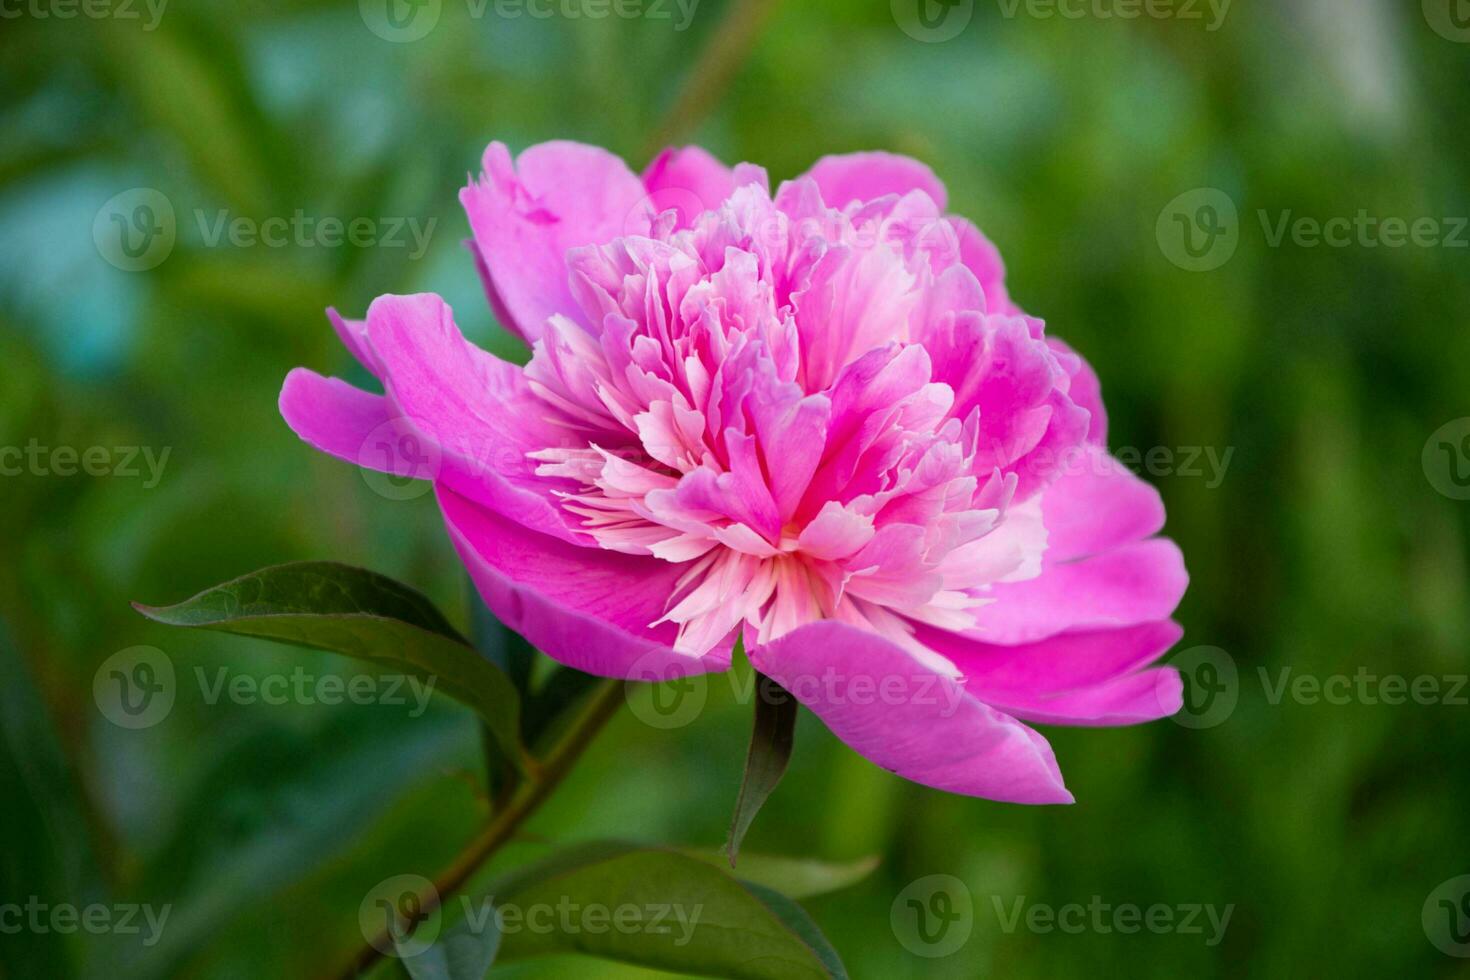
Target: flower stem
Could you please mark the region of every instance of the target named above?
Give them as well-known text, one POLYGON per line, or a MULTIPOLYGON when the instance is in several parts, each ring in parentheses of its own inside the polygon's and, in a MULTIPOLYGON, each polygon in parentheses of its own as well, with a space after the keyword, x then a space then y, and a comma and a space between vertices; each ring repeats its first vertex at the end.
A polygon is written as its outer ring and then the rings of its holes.
MULTIPOLYGON (((535 772, 527 777, 518 790, 475 839, 471 841, 437 878, 432 889, 419 897, 421 913, 426 916, 436 911, 446 898, 463 888, 484 863, 512 838, 521 825, 546 801, 570 771, 596 735, 615 714, 624 696, 624 681, 607 680, 598 686, 588 700, 581 714, 544 758, 535 772)), ((343 980, 352 980, 371 968, 382 955, 381 949, 392 949, 393 941, 386 927, 373 940, 362 947, 338 976, 343 980)))

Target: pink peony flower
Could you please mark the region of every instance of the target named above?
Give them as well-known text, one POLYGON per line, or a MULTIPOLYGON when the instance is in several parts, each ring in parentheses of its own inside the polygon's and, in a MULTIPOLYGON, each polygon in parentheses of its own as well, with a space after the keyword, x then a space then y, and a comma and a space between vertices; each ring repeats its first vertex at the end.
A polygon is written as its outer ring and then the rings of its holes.
POLYGON ((1085 362, 1009 301, 999 254, 971 222, 945 215, 946 191, 926 165, 884 152, 827 157, 771 195, 764 170, 748 164, 728 169, 700 148, 665 151, 639 179, 616 157, 596 147, 553 141, 513 157, 497 142, 486 150, 483 175, 460 193, 474 232, 473 250, 497 318, 534 347, 524 370, 466 343, 439 296, 380 296, 360 323, 330 316, 344 343, 386 390, 378 396, 300 368, 287 377, 280 403, 285 420, 310 445, 366 467, 433 478, 449 534, 490 609, 552 658, 597 675, 640 678, 725 670, 738 634, 754 666, 787 688, 859 754, 914 781, 955 792, 1020 803, 1071 802, 1048 742, 1024 722, 1100 726, 1150 721, 1178 710, 1181 681, 1171 668, 1149 668, 1182 634, 1170 618, 1188 582, 1178 547, 1156 535, 1165 520, 1159 495, 1109 456, 1098 380, 1085 362), (395 439, 422 452, 382 453, 395 439))

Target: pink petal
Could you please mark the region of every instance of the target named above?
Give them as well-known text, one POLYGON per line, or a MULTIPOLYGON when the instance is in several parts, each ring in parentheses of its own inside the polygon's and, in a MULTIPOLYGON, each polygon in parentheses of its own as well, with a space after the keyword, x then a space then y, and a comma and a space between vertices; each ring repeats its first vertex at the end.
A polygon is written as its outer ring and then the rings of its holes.
POLYGON ((1055 337, 1048 336, 1047 343, 1058 356, 1070 376, 1068 396, 1074 403, 1088 411, 1091 417, 1087 440, 1096 445, 1106 447, 1108 422, 1106 411, 1102 396, 1100 380, 1091 365, 1079 354, 1063 341, 1055 337))
POLYGON ((1011 705, 1018 699, 1045 697, 1093 688, 1142 669, 1164 655, 1180 638, 1184 630, 1176 623, 1168 620, 1119 629, 1064 633, 1035 643, 1010 646, 982 643, 970 637, 925 626, 919 626, 915 639, 951 660, 964 676, 968 692, 987 703, 1011 705))
POLYGON ((928 351, 920 345, 901 346, 892 344, 868 352, 843 368, 830 394, 829 419, 823 458, 807 489, 802 509, 806 516, 814 516, 827 501, 847 499, 853 492, 852 483, 863 454, 877 437, 890 427, 902 403, 924 390, 930 380, 931 368, 928 351))
POLYGON ((947 194, 943 184, 928 166, 914 159, 891 153, 876 151, 824 156, 805 174, 816 181, 826 205, 840 209, 855 201, 865 202, 891 194, 903 195, 914 189, 926 192, 942 212, 947 202, 947 194))
POLYGON ((750 649, 752 665, 781 684, 826 723, 833 733, 870 761, 903 777, 939 789, 1006 802, 1041 804, 1071 802, 1049 744, 1039 733, 967 694, 959 684, 924 667, 912 654, 876 634, 831 619, 804 626, 767 645, 750 649))
POLYGON ((652 200, 655 214, 674 208, 679 213, 676 227, 687 228, 701 211, 717 210, 736 188, 732 171, 706 150, 696 146, 687 146, 682 148, 668 147, 651 162, 641 178, 652 200))
POLYGON ((1181 599, 1188 582, 1181 553, 1172 541, 1156 538, 1127 545, 1085 560, 1045 566, 1040 576, 1026 581, 995 585, 984 593, 995 600, 976 611, 976 628, 966 634, 983 641, 1005 644, 1029 643, 1067 631, 1130 626, 1169 618, 1181 599))
POLYGON ((466 342, 454 323, 449 307, 435 294, 384 296, 374 301, 368 313, 368 335, 384 371, 385 388, 405 420, 440 449, 444 481, 459 491, 534 529, 577 543, 590 543, 583 534, 571 528, 552 494, 575 484, 538 477, 528 453, 565 444, 565 431, 544 421, 548 408, 530 393, 521 370, 466 342))
POLYGON ((437 496, 454 545, 487 605, 506 625, 553 658, 571 667, 601 676, 645 680, 652 676, 664 678, 722 670, 729 666, 730 648, 716 649, 702 659, 675 654, 671 646, 677 631, 673 625, 648 626, 660 618, 684 568, 658 559, 579 548, 535 532, 502 517, 441 486, 437 496))
POLYGON ((386 397, 363 391, 340 379, 324 377, 305 368, 295 368, 287 375, 279 399, 279 408, 285 421, 302 440, 320 450, 359 466, 403 477, 427 480, 437 479, 441 473, 437 454, 423 445, 423 440, 386 397), (407 439, 415 451, 404 452, 399 449, 407 439))
POLYGON ((327 378, 302 367, 288 373, 278 402, 283 419, 302 440, 320 450, 361 467, 401 477, 435 482, 455 489, 480 501, 494 504, 533 527, 539 526, 563 539, 590 547, 591 541, 570 528, 539 492, 519 488, 479 463, 467 464, 459 457, 448 453, 387 397, 366 392, 336 378, 327 378))
POLYGON ((872 516, 859 514, 835 501, 829 501, 812 521, 800 533, 798 543, 803 554, 822 560, 838 560, 847 558, 864 548, 876 535, 872 516))
POLYGON ((993 467, 1018 475, 1016 500, 1023 500, 1045 487, 1086 438, 1089 416, 1065 394, 1067 379, 1063 368, 1039 334, 1040 322, 1015 316, 962 314, 925 344, 933 360, 933 380, 948 384, 954 391, 954 416, 964 418, 979 409, 979 469, 983 472, 993 467))
POLYGON ((1006 269, 999 250, 972 222, 965 218, 951 217, 950 221, 958 236, 961 262, 972 271, 979 281, 986 298, 986 309, 991 313, 1018 315, 1022 312, 1010 299, 1005 282, 1006 269))
POLYGON ((920 298, 911 288, 915 279, 898 254, 887 249, 856 250, 837 246, 826 253, 816 264, 806 288, 797 297, 796 321, 800 354, 800 374, 807 391, 823 391, 837 379, 844 368, 862 356, 888 342, 905 339, 907 323, 920 298))
POLYGON ((462 243, 470 253, 496 322, 508 332, 525 340, 524 336, 514 327, 515 321, 507 309, 496 288, 482 254, 474 239, 465 239, 462 243))
POLYGON ((1091 727, 1107 727, 1139 724, 1174 715, 1182 705, 1182 681, 1177 670, 1171 667, 1162 667, 1123 676, 1101 685, 1055 696, 1029 698, 1025 696, 991 699, 995 706, 1018 717, 1035 723, 1091 727))
POLYGON ((1159 492, 1097 445, 1088 445, 1067 456, 1061 476, 1047 488, 1042 497, 1043 518, 1048 534, 1047 561, 1058 562, 1097 554, 1156 534, 1164 526, 1165 512, 1159 492))
POLYGON ((326 311, 330 323, 343 344, 360 364, 377 378, 382 376, 381 368, 367 338, 365 320, 345 320, 334 307, 326 311))
MULTIPOLYGON (((545 319, 556 312, 581 321, 580 310, 569 288, 565 255, 570 248, 602 243, 624 234, 646 233, 651 212, 643 185, 619 158, 603 149, 565 140, 532 145, 513 162, 504 143, 492 143, 485 151, 482 176, 461 191, 460 199, 466 211, 495 296, 512 319, 503 325, 531 343, 540 337, 545 319)), ((591 330, 598 324, 582 323, 591 330)))
POLYGON ((825 447, 831 409, 830 399, 825 395, 803 396, 795 384, 782 387, 761 378, 753 389, 750 410, 770 478, 770 489, 781 519, 788 520, 795 511, 816 472, 825 447))

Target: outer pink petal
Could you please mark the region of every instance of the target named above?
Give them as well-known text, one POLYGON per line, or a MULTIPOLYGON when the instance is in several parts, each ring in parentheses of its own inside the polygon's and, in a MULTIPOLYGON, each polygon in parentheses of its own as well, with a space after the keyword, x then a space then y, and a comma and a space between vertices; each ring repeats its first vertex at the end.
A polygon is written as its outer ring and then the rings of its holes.
POLYGON ((525 338, 514 326, 515 322, 500 296, 479 248, 474 239, 465 239, 462 243, 469 251, 474 262, 477 274, 484 289, 493 314, 497 322, 510 332, 524 340, 525 338))
POLYGON ((624 234, 646 232, 650 210, 643 185, 621 160, 601 148, 561 140, 531 146, 513 162, 504 143, 492 143, 484 155, 482 176, 460 194, 496 297, 512 320, 504 325, 532 343, 540 336, 545 318, 559 312, 581 322, 582 316, 569 288, 565 256, 570 248, 605 242, 624 234))
POLYGON ((1182 705, 1182 680, 1177 670, 1171 667, 1161 667, 1123 676, 1104 684, 1078 691, 1053 696, 1033 697, 1018 696, 996 699, 991 703, 1016 716, 1036 723, 1090 727, 1133 725, 1157 720, 1175 714, 1182 705))
POLYGON ((505 624, 555 660, 595 675, 631 679, 666 678, 726 669, 730 658, 729 646, 698 659, 675 654, 671 648, 677 629, 673 624, 650 627, 661 615, 683 569, 679 565, 650 558, 579 548, 522 527, 441 486, 437 497, 453 542, 486 604, 505 624))
POLYGON ((437 466, 425 465, 423 457, 410 458, 394 450, 400 438, 416 436, 411 427, 396 412, 386 397, 361 390, 339 379, 326 377, 304 368, 295 368, 287 375, 279 400, 279 409, 286 422, 301 439, 317 449, 360 466, 405 477, 432 479, 438 476, 437 466), (380 439, 383 443, 382 452, 376 444, 380 439))
POLYGON ((966 634, 982 641, 1004 644, 1029 643, 1067 631, 1130 626, 1169 618, 1182 597, 1189 580, 1180 551, 1172 541, 1157 538, 1130 544, 1085 560, 1046 565, 1039 576, 1030 580, 995 585, 987 592, 995 601, 976 610, 976 627, 966 634))
POLYGON ((1085 359, 1062 340, 1048 335, 1047 342, 1057 356, 1070 376, 1069 398, 1076 404, 1088 410, 1091 416, 1087 440, 1095 445, 1106 447, 1107 443, 1108 418, 1101 392, 1101 384, 1095 371, 1085 359))
POLYGON ((840 209, 855 201, 868 201, 891 194, 903 195, 914 190, 924 190, 942 212, 947 204, 947 193, 943 184, 928 166, 910 157, 876 151, 824 156, 805 174, 816 182, 826 205, 840 209))
POLYGON ((360 364, 377 378, 382 376, 381 367, 367 340, 366 329, 366 322, 362 320, 349 320, 342 317, 335 308, 330 308, 326 311, 330 323, 343 344, 360 364))
POLYGON ((645 188, 653 200, 655 212, 659 213, 672 208, 678 211, 678 227, 687 227, 700 211, 717 210, 736 188, 733 172, 707 151, 697 146, 688 146, 682 148, 668 147, 656 157, 645 171, 642 178, 645 188))
POLYGON ((950 221, 958 236, 961 262, 973 272, 980 283, 986 297, 988 312, 1018 315, 1023 311, 1010 299, 1005 282, 1006 269, 999 250, 978 228, 973 222, 961 217, 951 217, 950 221))
MULTIPOLYGON (((433 481, 473 497, 527 516, 528 527, 544 517, 538 497, 516 488, 478 464, 468 465, 456 455, 448 454, 388 397, 368 393, 336 378, 328 378, 301 367, 288 373, 278 402, 284 420, 301 439, 313 447, 358 466, 406 478, 433 481)), ((551 533, 590 547, 591 543, 574 536, 557 514, 542 522, 551 533)))
POLYGON ((374 301, 368 313, 368 335, 382 368, 385 387, 402 416, 440 450, 443 482, 536 530, 576 543, 590 543, 584 535, 572 528, 550 493, 562 485, 536 476, 526 453, 562 444, 564 433, 544 421, 545 405, 531 394, 520 369, 468 343, 455 325, 449 307, 434 293, 409 296, 383 296, 374 301))
POLYGON ((1097 554, 1152 536, 1164 526, 1165 510, 1158 491, 1096 445, 1087 445, 1069 456, 1060 477, 1045 490, 1042 499, 1042 516, 1048 533, 1047 561, 1060 562, 1097 554))
POLYGON ((865 758, 908 779, 943 790, 1008 802, 1039 804, 1072 802, 1048 742, 1038 733, 966 693, 961 685, 924 667, 913 655, 877 634, 828 619, 801 627, 771 644, 750 649, 753 666, 782 685, 821 718, 835 734, 865 758))
POLYGON ((1052 696, 1094 688, 1143 669, 1166 653, 1184 633, 1177 623, 1167 620, 1119 629, 1065 633, 1034 643, 1010 646, 982 643, 972 638, 921 625, 915 638, 952 661, 964 675, 966 688, 973 696, 992 704, 1014 705, 1017 699, 1052 696))

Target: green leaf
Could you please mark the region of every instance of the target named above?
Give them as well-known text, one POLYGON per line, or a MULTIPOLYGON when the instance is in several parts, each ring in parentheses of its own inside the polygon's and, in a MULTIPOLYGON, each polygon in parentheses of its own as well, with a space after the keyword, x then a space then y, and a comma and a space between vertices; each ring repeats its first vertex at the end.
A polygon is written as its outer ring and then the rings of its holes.
POLYGON ((411 673, 477 711, 510 759, 519 766, 523 758, 519 733, 519 696, 505 673, 471 647, 426 598, 403 584, 369 571, 329 562, 305 562, 266 568, 211 588, 175 606, 157 607, 133 604, 144 616, 167 625, 206 629, 273 640, 344 654, 382 668, 411 673))
POLYGON ((735 866, 740 844, 756 815, 779 783, 789 763, 794 741, 794 731, 799 708, 798 702, 776 682, 766 676, 756 673, 756 700, 753 729, 745 769, 726 848, 731 866, 735 866))
POLYGON ((763 885, 745 882, 744 886, 782 921, 816 956, 825 972, 824 976, 846 978, 845 969, 837 954, 815 923, 795 901, 763 885))
MULTIPOLYGON (((412 980, 482 980, 495 960, 501 941, 496 915, 486 908, 482 922, 463 919, 447 933, 441 936, 428 948, 410 954, 400 949, 401 963, 412 980)), ((395 947, 399 943, 395 936, 395 947)))
POLYGON ((738 880, 712 863, 672 850, 605 841, 570 849, 508 877, 494 893, 494 902, 502 911, 505 934, 501 960, 535 955, 576 952, 674 972, 749 980, 787 980, 791 978, 845 978, 846 974, 837 954, 799 905, 765 887, 738 880))
MULTIPOLYGON (((741 853, 739 873, 741 879, 773 889, 790 898, 799 899, 825 894, 852 886, 867 878, 881 863, 881 858, 874 855, 851 861, 839 862, 746 852, 741 853)), ((682 853, 723 867, 728 857, 722 852, 688 849, 681 849, 682 853)))

